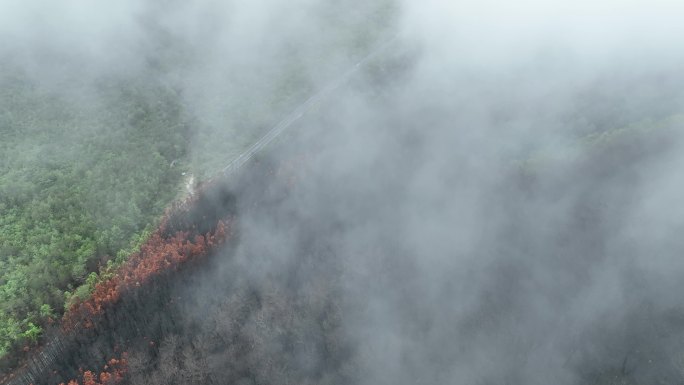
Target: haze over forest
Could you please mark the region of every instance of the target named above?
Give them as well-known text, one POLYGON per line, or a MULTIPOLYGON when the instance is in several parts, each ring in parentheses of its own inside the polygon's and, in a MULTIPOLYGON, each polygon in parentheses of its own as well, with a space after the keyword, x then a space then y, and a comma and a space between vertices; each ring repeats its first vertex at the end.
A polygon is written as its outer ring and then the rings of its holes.
POLYGON ((684 384, 684 184, 684 23, 684 5, 672 0, 541 1, 351 0, 162 1, 64 2, 6 0, 0 4, 0 382, 20 381, 26 371, 40 384, 307 384, 684 384), (225 176, 222 169, 294 112, 293 123, 240 170, 225 176), (53 356, 53 341, 65 341, 53 356))

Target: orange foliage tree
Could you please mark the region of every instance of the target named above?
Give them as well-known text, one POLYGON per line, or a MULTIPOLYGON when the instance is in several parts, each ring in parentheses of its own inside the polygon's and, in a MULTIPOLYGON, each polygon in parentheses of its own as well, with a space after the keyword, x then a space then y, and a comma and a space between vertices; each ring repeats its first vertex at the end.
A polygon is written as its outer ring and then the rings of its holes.
MULTIPOLYGON (((89 371, 82 372, 82 382, 80 383, 76 380, 70 380, 66 385, 112 385, 120 383, 124 378, 127 371, 127 353, 124 352, 120 359, 113 358, 106 364, 105 364, 103 369, 98 376, 95 372, 89 371)), ((63 382, 59 385, 65 385, 63 382)))
POLYGON ((93 326, 93 317, 102 314, 106 306, 115 303, 126 290, 134 290, 149 282, 151 278, 171 269, 176 269, 185 262, 201 257, 221 243, 232 234, 232 222, 219 221, 214 232, 203 235, 197 235, 191 240, 188 232, 179 232, 168 238, 163 237, 164 230, 163 225, 141 246, 140 251, 131 255, 128 259, 112 276, 97 283, 88 299, 76 303, 65 313, 63 326, 67 330, 71 330, 80 323, 84 327, 89 328, 93 326))

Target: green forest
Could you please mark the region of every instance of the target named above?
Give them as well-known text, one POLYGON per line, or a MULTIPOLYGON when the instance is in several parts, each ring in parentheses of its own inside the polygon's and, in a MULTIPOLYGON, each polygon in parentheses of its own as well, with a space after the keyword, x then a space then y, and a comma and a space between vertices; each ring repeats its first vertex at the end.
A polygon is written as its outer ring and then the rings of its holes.
MULTIPOLYGON (((219 84, 212 83, 211 76, 203 74, 205 64, 192 58, 209 54, 206 47, 193 45, 184 37, 152 20, 143 20, 142 29, 151 43, 142 54, 145 65, 124 70, 98 69, 95 74, 81 73, 72 61, 63 61, 66 75, 52 78, 26 70, 9 53, 0 58, 0 253, 0 358, 12 351, 35 345, 50 327, 56 326, 68 303, 87 297, 98 279, 97 272, 102 266, 121 264, 147 237, 171 202, 187 193, 186 184, 212 177, 293 108, 312 94, 322 82, 337 77, 343 68, 369 51, 377 43, 391 21, 392 2, 380 1, 358 7, 359 13, 338 17, 343 5, 318 8, 319 17, 331 33, 310 38, 309 46, 282 45, 268 52, 267 60, 261 60, 257 67, 245 68, 239 63, 229 62, 230 70, 218 69, 219 84), (318 80, 310 76, 314 67, 318 80)), ((150 13, 163 14, 163 10, 151 7, 150 13)), ((301 40, 303 31, 290 37, 301 40)))
POLYGON ((95 96, 102 105, 77 104, 45 89, 17 71, 13 77, 3 77, 0 88, 0 233, 0 357, 14 345, 35 342, 44 327, 57 320, 70 296, 87 294, 88 286, 74 290, 89 279, 87 274, 112 258, 126 256, 173 198, 177 196, 186 165, 188 122, 174 91, 144 79, 110 79, 97 86, 95 96))
POLYGON ((684 384, 683 209, 684 181, 684 56, 675 49, 684 32, 673 12, 646 3, 622 8, 616 2, 585 10, 539 4, 387 0, 299 1, 173 0, 92 4, 86 0, 50 5, 11 0, 0 8, 0 385, 374 384, 684 384))

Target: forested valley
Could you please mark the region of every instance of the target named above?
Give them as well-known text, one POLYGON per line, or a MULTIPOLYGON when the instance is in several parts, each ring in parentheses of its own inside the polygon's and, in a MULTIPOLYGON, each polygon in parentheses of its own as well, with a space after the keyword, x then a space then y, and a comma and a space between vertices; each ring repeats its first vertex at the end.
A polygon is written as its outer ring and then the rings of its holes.
MULTIPOLYGON (((307 68, 312 60, 321 67, 321 75, 334 72, 339 59, 317 57, 325 52, 346 51, 352 58, 367 51, 382 23, 372 22, 373 13, 388 7, 381 2, 358 9, 366 13, 338 19, 327 25, 340 31, 331 47, 332 35, 309 40, 322 49, 281 46, 268 54, 280 59, 280 67, 272 70, 269 62, 262 66, 263 87, 254 87, 238 61, 227 62, 235 72, 222 82, 230 84, 230 94, 224 88, 194 96, 208 79, 192 79, 203 64, 192 59, 212 46, 190 45, 188 39, 151 16, 173 17, 173 11, 150 5, 137 22, 145 42, 127 47, 136 57, 114 56, 116 63, 101 64, 78 46, 27 47, 7 39, 0 58, 0 241, 0 369, 10 370, 59 327, 64 310, 90 297, 98 283, 122 265, 155 233, 165 212, 175 200, 183 200, 200 183, 215 175, 313 89, 307 68)), ((327 7, 317 11, 324 17, 336 7, 327 7)))
POLYGON ((623 385, 684 383, 683 212, 684 79, 670 12, 626 12, 617 5, 606 5, 613 19, 599 12, 555 12, 532 0, 498 11, 476 3, 344 0, 333 4, 312 0, 286 4, 272 0, 186 3, 174 0, 139 4, 129 1, 101 8, 78 1, 61 9, 74 25, 50 17, 49 8, 27 9, 16 22, 0 16, 0 171, 0 383, 11 385, 267 384, 568 384, 623 385), (35 33, 24 25, 31 16, 46 23, 35 33))

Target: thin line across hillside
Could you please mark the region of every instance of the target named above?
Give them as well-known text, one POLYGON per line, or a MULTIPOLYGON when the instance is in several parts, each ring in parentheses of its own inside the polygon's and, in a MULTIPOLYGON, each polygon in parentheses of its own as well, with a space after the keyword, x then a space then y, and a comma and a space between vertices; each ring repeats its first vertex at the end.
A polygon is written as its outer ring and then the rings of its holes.
POLYGON ((381 53, 397 40, 395 36, 378 46, 366 56, 355 64, 348 70, 338 78, 332 81, 319 91, 297 107, 274 126, 263 136, 245 151, 234 159, 228 165, 221 170, 224 175, 228 175, 239 169, 265 147, 284 132, 288 128, 297 121, 317 103, 321 101, 347 82, 361 69, 370 61, 381 53))

